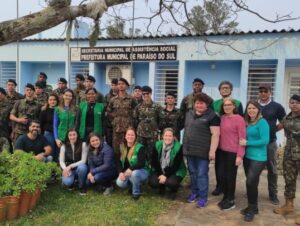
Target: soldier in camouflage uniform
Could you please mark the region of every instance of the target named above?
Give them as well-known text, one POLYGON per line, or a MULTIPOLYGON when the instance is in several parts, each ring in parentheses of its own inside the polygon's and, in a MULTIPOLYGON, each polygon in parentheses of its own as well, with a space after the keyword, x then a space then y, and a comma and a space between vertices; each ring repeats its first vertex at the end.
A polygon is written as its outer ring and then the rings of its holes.
MULTIPOLYGON (((114 78, 111 83, 111 89, 109 93, 105 95, 105 104, 107 107, 109 103, 112 98, 118 95, 118 79, 114 78)), ((112 145, 113 130, 111 121, 108 118, 105 123, 105 135, 106 141, 111 147, 112 145)))
MULTIPOLYGON (((92 75, 88 75, 85 82, 85 88, 86 90, 90 89, 95 88, 94 85, 95 87, 96 80, 92 75)), ((105 105, 105 100, 103 94, 99 91, 97 89, 97 93, 96 102, 100 103, 104 103, 105 105)), ((86 96, 85 94, 84 97, 83 96, 82 101, 87 101, 86 96)))
POLYGON ((0 137, 4 137, 9 138, 10 134, 9 123, 9 117, 12 107, 7 100, 6 95, 7 97, 7 94, 5 90, 1 87, 0 88, 0 129, 0 137))
POLYGON ((116 154, 116 159, 119 159, 119 148, 124 139, 124 135, 128 127, 133 127, 134 124, 133 119, 133 111, 136 106, 136 102, 135 102, 133 97, 129 95, 126 91, 128 89, 129 85, 128 81, 124 78, 120 78, 118 82, 118 89, 119 91, 117 96, 111 99, 107 108, 107 116, 112 123, 113 131, 113 148, 116 154))
POLYGON ((159 117, 159 128, 161 132, 162 133, 165 128, 172 128, 174 132, 175 137, 180 141, 180 130, 183 129, 183 118, 181 112, 178 108, 175 107, 176 99, 176 94, 173 92, 168 92, 166 95, 165 103, 166 101, 166 107, 160 112, 159 117))
POLYGON ((24 95, 20 94, 21 93, 16 92, 16 88, 17 84, 14 79, 9 79, 6 84, 7 96, 7 100, 11 106, 15 106, 14 105, 16 101, 24 98, 24 95))
POLYGON ((44 85, 44 92, 46 92, 48 94, 52 93, 53 89, 53 87, 52 86, 47 84, 47 76, 44 72, 40 72, 38 76, 37 82, 42 82, 44 85))
POLYGON ((53 89, 53 93, 55 93, 59 98, 60 99, 61 99, 64 92, 68 87, 67 86, 67 80, 64 78, 59 78, 58 83, 58 88, 54 90, 53 89))
MULTIPOLYGON (((294 212, 294 208, 293 201, 295 197, 297 177, 300 171, 300 95, 294 95, 290 98, 289 105, 291 111, 283 120, 282 122, 287 140, 284 153, 283 164, 283 171, 285 182, 285 190, 284 194, 286 199, 286 204, 281 207, 274 210, 275 213, 283 215, 294 212)), ((296 224, 300 224, 300 214, 296 218, 296 224)))
POLYGON ((13 131, 13 135, 12 139, 14 143, 18 137, 19 136, 26 133, 29 121, 30 120, 38 120, 41 106, 38 104, 34 97, 34 86, 31 84, 27 84, 25 87, 25 99, 22 99, 16 102, 13 108, 10 113, 10 121, 11 119, 15 123, 13 131))
POLYGON ((138 142, 144 145, 146 152, 147 160, 150 161, 155 142, 158 140, 159 130, 158 126, 159 124, 159 115, 162 109, 160 105, 153 102, 151 98, 152 90, 149 86, 142 87, 143 102, 137 106, 134 110, 134 118, 137 129, 138 142))
MULTIPOLYGON (((191 109, 193 109, 193 105, 194 103, 193 101, 195 94, 200 93, 202 93, 202 90, 205 84, 202 79, 198 78, 195 78, 193 81, 193 86, 192 84, 193 91, 194 92, 188 95, 183 98, 180 106, 180 110, 184 117, 185 117, 186 113, 191 109)), ((210 96, 210 101, 209 105, 211 106, 212 102, 213 104, 213 100, 210 96)))
POLYGON ((39 82, 39 81, 35 83, 35 98, 39 105, 43 106, 47 103, 48 95, 44 90, 45 86, 46 85, 42 82, 39 82))
POLYGON ((136 101, 138 105, 139 104, 143 102, 142 95, 142 87, 138 85, 136 86, 135 86, 133 90, 132 95, 136 101))
POLYGON ((80 106, 79 105, 81 101, 81 100, 85 98, 85 90, 86 92, 84 84, 85 79, 83 75, 81 74, 76 74, 75 78, 76 84, 77 85, 75 89, 73 89, 74 94, 76 99, 76 106, 80 106))

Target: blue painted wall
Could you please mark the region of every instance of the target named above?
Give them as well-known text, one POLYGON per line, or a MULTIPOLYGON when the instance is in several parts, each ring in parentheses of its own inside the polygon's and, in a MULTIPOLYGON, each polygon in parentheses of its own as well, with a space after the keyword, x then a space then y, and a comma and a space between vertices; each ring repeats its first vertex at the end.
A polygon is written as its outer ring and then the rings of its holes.
POLYGON ((148 85, 149 81, 149 63, 145 63, 139 62, 141 63, 134 63, 133 66, 133 73, 135 80, 135 84, 132 85, 139 85, 141 86, 148 85))

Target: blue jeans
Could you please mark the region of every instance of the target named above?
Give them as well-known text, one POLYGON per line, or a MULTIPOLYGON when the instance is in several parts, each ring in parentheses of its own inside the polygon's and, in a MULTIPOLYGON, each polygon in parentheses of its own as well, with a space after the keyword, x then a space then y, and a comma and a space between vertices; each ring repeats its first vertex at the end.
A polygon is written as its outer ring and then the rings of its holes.
POLYGON ((88 169, 86 164, 80 164, 79 166, 73 169, 72 170, 71 175, 66 177, 63 176, 62 179, 62 184, 67 187, 71 187, 74 183, 76 177, 77 178, 79 183, 79 188, 83 188, 85 187, 85 183, 88 169))
POLYGON ((54 161, 57 162, 58 162, 59 150, 56 145, 56 144, 53 133, 48 131, 45 131, 44 133, 44 137, 46 138, 50 145, 52 149, 52 151, 51 156, 52 156, 54 161))
MULTIPOLYGON (((106 187, 110 187, 112 183, 112 182, 117 176, 117 172, 113 170, 109 170, 111 171, 106 171, 97 173, 94 175, 95 183, 95 184, 99 184, 106 187)), ((94 183, 92 183, 88 180, 86 180, 87 187, 88 186, 90 186, 94 183)))
POLYGON ((139 169, 137 170, 133 170, 131 176, 123 181, 118 178, 116 182, 119 187, 122 188, 128 188, 131 184, 132 186, 132 194, 135 195, 140 195, 140 186, 142 182, 146 181, 149 175, 149 173, 147 170, 143 169, 139 169))
POLYGON ((208 181, 209 183, 208 173, 209 167, 208 169, 209 161, 197 157, 187 156, 187 161, 189 172, 191 179, 192 194, 196 194, 197 197, 201 199, 207 200, 208 194, 208 181))

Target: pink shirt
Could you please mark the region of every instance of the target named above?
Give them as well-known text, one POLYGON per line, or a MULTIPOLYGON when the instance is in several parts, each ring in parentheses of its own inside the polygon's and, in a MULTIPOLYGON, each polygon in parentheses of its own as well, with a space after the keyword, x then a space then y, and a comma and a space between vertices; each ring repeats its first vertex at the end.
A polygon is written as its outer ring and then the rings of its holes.
POLYGON ((236 155, 242 158, 244 158, 243 157, 245 153, 245 147, 238 144, 240 139, 245 139, 246 137, 246 125, 244 120, 240 115, 236 114, 231 116, 224 115, 221 117, 220 132, 219 148, 224 151, 232 152, 238 154, 236 155))

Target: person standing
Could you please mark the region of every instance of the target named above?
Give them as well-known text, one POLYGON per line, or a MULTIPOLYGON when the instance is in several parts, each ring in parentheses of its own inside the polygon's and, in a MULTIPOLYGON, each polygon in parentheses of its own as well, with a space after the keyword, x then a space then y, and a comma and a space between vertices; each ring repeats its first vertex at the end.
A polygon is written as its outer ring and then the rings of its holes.
POLYGON ((44 86, 44 92, 47 92, 45 93, 50 94, 52 92, 53 88, 51 85, 47 84, 47 77, 46 73, 42 72, 40 72, 37 79, 37 82, 42 82, 44 86))
POLYGON ((13 107, 17 100, 24 99, 24 95, 21 94, 16 91, 17 84, 15 80, 11 79, 10 79, 8 80, 7 81, 6 85, 7 95, 7 99, 10 105, 13 107))
POLYGON ((207 205, 208 197, 208 188, 209 182, 208 180, 209 160, 215 160, 215 153, 219 143, 220 127, 220 119, 214 111, 209 106, 211 103, 211 98, 203 93, 199 93, 194 96, 194 105, 193 109, 190 109, 186 116, 183 141, 183 152, 186 157, 191 181, 191 192, 186 201, 190 203, 197 201, 197 208, 203 208, 207 205))
MULTIPOLYGON (((285 190, 284 194, 286 201, 285 205, 279 208, 273 210, 275 214, 285 215, 294 212, 294 203, 296 188, 297 178, 299 174, 300 170, 300 95, 292 95, 289 101, 289 107, 291 111, 282 121, 282 123, 285 133, 286 139, 287 137, 286 143, 283 160, 283 174, 285 182, 285 190)), ((300 215, 298 214, 295 219, 296 224, 300 225, 300 215)))
POLYGON ((39 105, 34 97, 35 88, 32 84, 28 83, 25 87, 25 99, 18 100, 15 104, 10 113, 10 118, 14 123, 13 133, 13 137, 12 138, 14 144, 19 136, 26 133, 27 132, 28 124, 30 120, 38 120, 41 106, 39 105))
MULTIPOLYGON (((85 89, 87 90, 92 88, 96 88, 95 87, 96 80, 94 76, 90 75, 88 75, 85 82, 85 89)), ((103 94, 99 91, 97 89, 97 93, 96 102, 103 103, 105 104, 105 100, 103 94)), ((84 101, 86 100, 86 95, 84 98, 83 96, 81 100, 84 101)))
POLYGON ((277 196, 278 189, 277 191, 277 181, 278 177, 277 168, 277 148, 278 150, 276 139, 276 132, 282 129, 282 125, 281 122, 286 114, 283 106, 276 102, 271 99, 271 88, 270 84, 263 83, 259 85, 259 98, 258 102, 262 110, 262 115, 267 121, 269 125, 270 129, 270 142, 267 147, 268 159, 267 163, 268 175, 268 184, 269 198, 272 204, 276 205, 280 204, 277 196))
POLYGON ((67 83, 68 83, 66 79, 61 77, 61 79, 60 77, 58 81, 57 85, 58 83, 58 88, 54 89, 53 92, 54 93, 60 98, 61 98, 64 92, 68 87, 67 88, 67 83))
POLYGON ((115 157, 119 160, 119 153, 118 152, 120 144, 123 142, 125 132, 129 127, 133 127, 134 124, 133 119, 133 113, 136 103, 133 97, 126 92, 129 86, 129 84, 127 80, 121 77, 118 82, 118 89, 119 91, 117 96, 112 98, 109 103, 107 107, 107 115, 108 119, 112 122, 113 132, 112 142, 113 144, 113 148, 115 152, 115 157))
POLYGON ((76 102, 75 100, 76 106, 80 106, 79 105, 81 101, 81 100, 85 98, 85 90, 86 92, 84 84, 85 79, 83 75, 81 74, 76 74, 75 79, 76 83, 76 87, 77 88, 73 89, 74 94, 76 98, 76 102))
POLYGON ((172 128, 174 132, 175 137, 180 141, 180 132, 183 128, 183 124, 184 124, 183 120, 183 116, 180 110, 175 106, 176 102, 176 94, 173 92, 167 92, 165 100, 166 107, 160 111, 159 118, 159 128, 161 132, 166 128, 172 128))
POLYGON ((10 135, 9 124, 9 117, 12 106, 8 103, 7 98, 7 94, 4 88, 0 87, 0 129, 0 137, 4 137, 8 139, 10 135))
MULTIPOLYGON (((214 111, 220 116, 221 116, 221 111, 223 111, 222 107, 223 101, 225 98, 229 98, 232 94, 233 86, 231 82, 225 80, 220 83, 218 88, 221 96, 222 96, 222 98, 214 101, 212 105, 214 111)), ((220 152, 218 148, 216 152, 215 167, 216 182, 216 187, 214 191, 213 190, 212 195, 217 196, 221 194, 222 192, 222 186, 220 183, 221 178, 220 177, 220 172, 223 171, 219 169, 220 157, 220 152)), ((242 104, 239 100, 233 99, 235 105, 238 113, 239 115, 243 116, 243 109, 242 104)))
POLYGON ((255 214, 258 214, 258 191, 259 179, 261 174, 267 163, 267 146, 269 142, 269 131, 270 129, 267 121, 262 116, 260 105, 255 101, 249 101, 246 107, 245 120, 247 125, 246 132, 246 139, 241 139, 239 144, 246 147, 246 151, 243 163, 246 177, 246 182, 248 205, 246 208, 241 210, 241 214, 244 215, 244 220, 248 222, 253 221, 255 214))
POLYGON ((40 106, 44 106, 47 103, 48 95, 44 90, 45 86, 46 85, 41 82, 36 82, 35 85, 35 96, 36 100, 40 106))
POLYGON ((134 98, 137 104, 137 105, 143 102, 142 93, 142 87, 138 85, 136 85, 133 89, 132 95, 134 98))
POLYGON ((152 89, 148 86, 143 86, 142 88, 143 102, 137 106, 134 110, 134 116, 135 123, 137 130, 138 142, 144 145, 146 153, 147 160, 150 161, 155 142, 158 140, 159 130, 159 115, 162 110, 162 108, 160 105, 153 102, 151 97, 152 93, 152 89))

